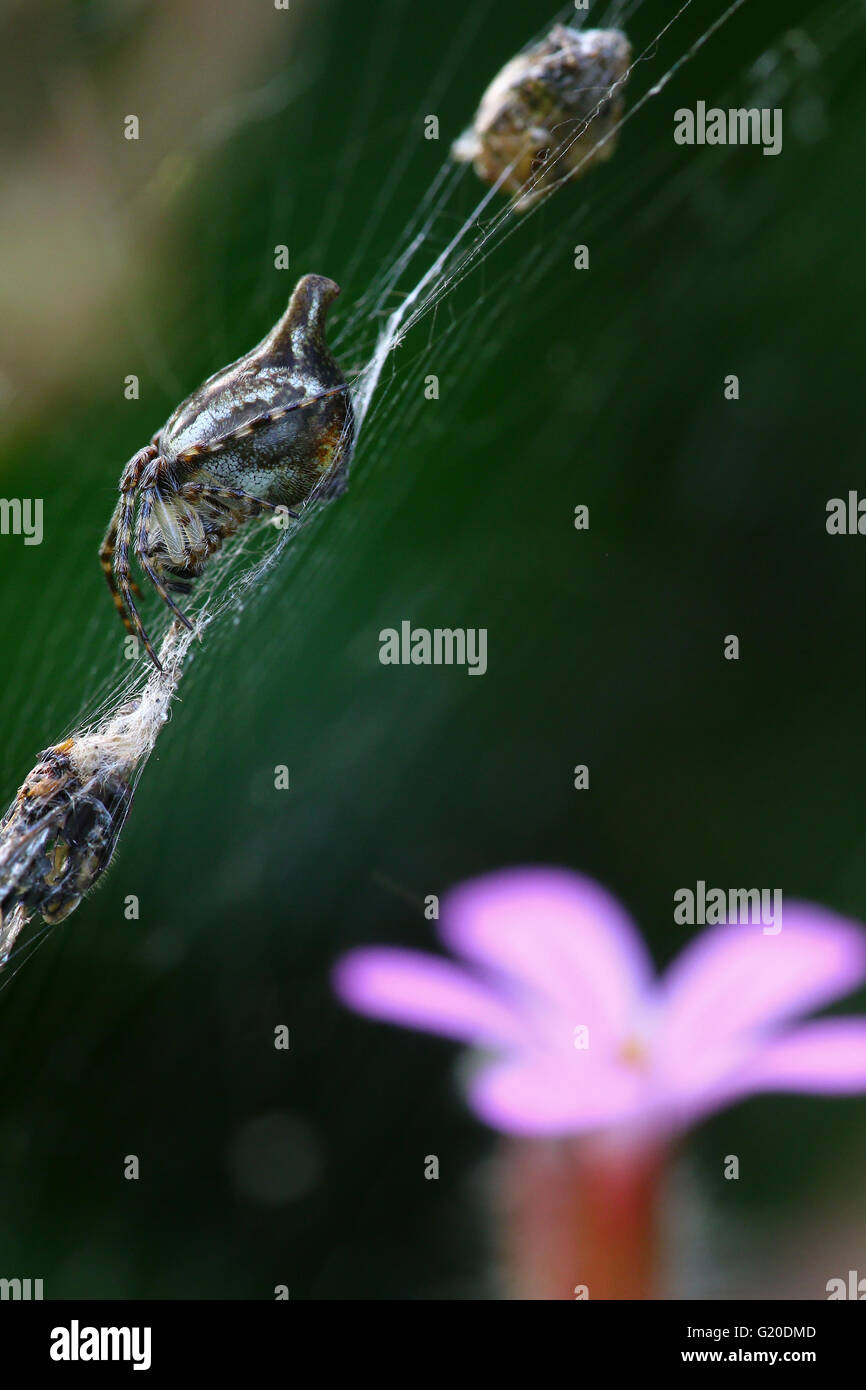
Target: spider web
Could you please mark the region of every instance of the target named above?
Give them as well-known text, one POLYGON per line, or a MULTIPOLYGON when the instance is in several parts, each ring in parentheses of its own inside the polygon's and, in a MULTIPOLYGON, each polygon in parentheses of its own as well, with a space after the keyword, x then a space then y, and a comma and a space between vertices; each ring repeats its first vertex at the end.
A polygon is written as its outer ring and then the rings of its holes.
MULTIPOLYGON (((498 184, 488 188, 478 182, 471 166, 455 164, 446 150, 457 130, 447 132, 444 156, 423 197, 403 224, 390 253, 350 304, 330 341, 336 355, 349 369, 356 422, 352 478, 375 470, 411 429, 420 407, 411 370, 435 345, 437 369, 465 360, 464 376, 481 368, 484 345, 495 341, 510 308, 510 274, 497 271, 495 256, 513 235, 528 242, 522 261, 524 290, 542 282, 562 248, 542 239, 529 240, 533 222, 549 199, 577 195, 568 215, 579 224, 581 239, 640 205, 645 217, 672 195, 670 185, 659 185, 658 164, 649 160, 641 179, 597 202, 582 184, 564 194, 550 189, 531 210, 518 215, 498 184), (474 299, 453 307, 461 287, 471 280, 474 299)), ((194 625, 191 633, 165 621, 157 643, 166 669, 161 675, 142 661, 134 672, 120 671, 85 702, 85 713, 68 735, 82 754, 84 771, 78 795, 86 797, 93 777, 118 770, 135 790, 184 675, 194 683, 231 644, 233 631, 279 573, 282 584, 299 582, 298 567, 312 562, 323 502, 314 499, 300 519, 277 531, 271 524, 249 525, 210 562, 187 609, 194 625)), ((695 38, 683 31, 699 0, 667 5, 649 40, 633 47, 620 130, 639 120, 677 74, 747 3, 741 0, 717 7, 695 38)), ((394 213, 402 178, 412 158, 424 112, 432 110, 493 10, 490 4, 471 5, 448 53, 367 212, 343 279, 354 284, 363 275, 374 238, 394 213)), ((335 162, 332 189, 322 208, 318 238, 309 258, 330 271, 328 248, 351 187, 355 145, 350 137, 335 162)), ((622 0, 591 16, 566 5, 525 38, 528 48, 557 22, 625 30, 649 0, 622 0)), ((210 139, 228 144, 250 120, 280 120, 286 95, 264 93, 211 124, 210 139)), ((393 45, 376 44, 356 106, 356 124, 363 132, 365 116, 394 59, 393 45)), ((49 924, 31 934, 13 953, 18 968, 51 929, 49 924)), ((491 45, 489 70, 481 75, 477 96, 509 55, 491 45)), ((757 71, 758 85, 777 101, 779 73, 757 71)), ((160 376, 168 383, 179 382, 180 375, 158 351, 160 376)), ((0 873, 9 865, 9 846, 0 857, 0 873)), ((322 565, 339 564, 338 557, 325 555, 322 565)), ((46 728, 46 741, 63 733, 46 728)), ((218 330, 211 336, 228 341, 228 333, 218 330)), ((409 469, 401 487, 413 486, 409 469)), ((392 21, 395 5, 382 8, 392 21)))

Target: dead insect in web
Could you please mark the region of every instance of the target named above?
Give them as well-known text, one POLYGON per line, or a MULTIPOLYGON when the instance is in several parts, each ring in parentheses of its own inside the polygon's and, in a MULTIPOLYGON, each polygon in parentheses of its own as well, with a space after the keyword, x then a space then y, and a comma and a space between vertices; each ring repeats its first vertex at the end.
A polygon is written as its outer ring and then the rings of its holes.
POLYGON ((161 430, 127 462, 120 481, 120 496, 100 551, 100 560, 126 630, 138 636, 157 668, 162 669, 136 607, 129 558, 133 549, 142 570, 180 623, 192 627, 170 593, 188 593, 209 559, 247 519, 267 513, 297 516, 293 508, 319 497, 333 497, 344 489, 353 435, 353 417, 347 384, 326 342, 324 328, 327 309, 340 290, 333 280, 311 274, 298 281, 285 314, 260 344, 236 362, 213 375, 175 410, 161 430))
POLYGON ((78 730, 41 754, 0 823, 0 970, 4 965, 20 932, 37 912, 49 926, 65 919, 107 870, 131 806, 137 781, 166 722, 179 681, 190 636, 179 624, 172 624, 160 650, 165 669, 152 671, 139 693, 109 709, 100 721, 78 730))
POLYGON ((39 912, 46 923, 58 923, 71 913, 107 867, 133 798, 132 769, 107 767, 84 772, 76 758, 76 740, 71 738, 44 752, 16 795, 14 802, 0 822, 0 967, 5 962, 16 936, 32 914, 39 912))
POLYGON ((486 90, 471 127, 453 144, 452 155, 459 162, 471 162, 481 180, 493 185, 499 180, 504 191, 518 195, 513 206, 523 212, 560 184, 575 179, 612 155, 624 107, 622 91, 630 70, 631 48, 626 36, 617 30, 574 30, 556 24, 545 39, 507 63, 486 90))

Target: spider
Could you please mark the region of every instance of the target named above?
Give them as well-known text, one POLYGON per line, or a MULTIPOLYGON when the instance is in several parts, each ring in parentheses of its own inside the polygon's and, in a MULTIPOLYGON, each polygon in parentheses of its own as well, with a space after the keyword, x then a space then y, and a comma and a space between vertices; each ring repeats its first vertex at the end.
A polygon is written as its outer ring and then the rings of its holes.
POLYGON ((340 291, 331 279, 309 274, 297 283, 284 315, 260 344, 239 360, 213 375, 177 408, 147 446, 137 451, 125 466, 119 483, 120 495, 100 550, 100 560, 118 611, 127 631, 139 638, 159 671, 163 669, 141 620, 133 595, 142 596, 129 568, 131 546, 143 572, 174 616, 190 630, 192 625, 171 594, 188 594, 212 554, 248 519, 269 512, 298 517, 292 508, 317 496, 332 497, 344 490, 353 432, 353 415, 346 382, 326 343, 324 326, 327 310, 340 291))

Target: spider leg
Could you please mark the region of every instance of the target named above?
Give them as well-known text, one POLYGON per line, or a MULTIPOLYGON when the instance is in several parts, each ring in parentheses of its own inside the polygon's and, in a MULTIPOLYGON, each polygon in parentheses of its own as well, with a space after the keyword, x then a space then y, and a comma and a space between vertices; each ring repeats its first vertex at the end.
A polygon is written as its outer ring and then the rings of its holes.
MULTIPOLYGON (((350 389, 348 383, 343 383, 339 385, 306 397, 286 407, 277 408, 267 412, 262 420, 275 420, 295 411, 309 406, 338 394, 346 393, 350 389)), ((246 427, 242 427, 237 433, 242 433, 246 427)))
MULTIPOLYGON (((178 493, 185 498, 202 497, 211 500, 229 503, 234 501, 247 500, 254 502, 263 508, 276 512, 281 509, 279 504, 272 503, 243 491, 215 485, 195 483, 188 483, 183 485, 178 489, 178 493)), ((288 508, 284 508, 288 515, 298 520, 300 514, 288 508)))
POLYGON ((118 535, 119 544, 115 559, 115 571, 121 594, 132 620, 132 627, 127 623, 128 630, 139 637, 152 661, 159 671, 163 669, 144 627, 132 596, 129 560, 129 546, 131 538, 134 515, 135 499, 135 492, 132 488, 123 494, 121 514, 118 535))
MULTIPOLYGON (((122 601, 114 575, 113 562, 116 546, 118 525, 122 510, 123 499, 121 494, 99 551, 99 558, 110 591, 122 620, 129 631, 133 630, 122 601)), ((130 587, 134 595, 140 598, 141 592, 137 583, 130 578, 130 587)))
POLYGON ((163 669, 144 628, 133 597, 133 585, 129 563, 129 549, 132 533, 137 488, 142 469, 157 456, 156 446, 150 445, 138 452, 127 465, 121 478, 121 496, 109 527, 103 549, 112 556, 114 577, 120 594, 116 603, 125 626, 130 633, 139 637, 158 670, 163 669))
POLYGON ((347 392, 350 388, 346 382, 337 386, 304 398, 287 406, 277 407, 267 411, 208 444, 192 445, 177 456, 177 462, 181 464, 194 463, 205 457, 224 451, 232 442, 255 433, 263 427, 285 417, 293 412, 310 406, 336 395, 347 392))
POLYGON ((130 619, 125 609, 115 577, 113 563, 116 549, 118 530, 123 507, 123 494, 120 495, 99 551, 99 559, 115 604, 121 618, 128 630, 132 630, 130 619))
MULTIPOLYGON (((121 481, 121 492, 99 551, 100 562, 116 607, 126 629, 134 635, 134 628, 120 593, 114 571, 114 563, 119 525, 123 512, 124 485, 128 482, 134 483, 141 469, 157 452, 152 442, 151 445, 139 451, 126 465, 121 481)), ((132 593, 140 598, 140 588, 130 576, 129 585, 132 593)))
POLYGON ((140 515, 135 548, 136 557, 143 571, 151 582, 161 598, 188 630, 193 631, 193 625, 174 601, 158 577, 147 557, 146 544, 147 523, 150 515, 155 488, 146 488, 142 490, 140 515))

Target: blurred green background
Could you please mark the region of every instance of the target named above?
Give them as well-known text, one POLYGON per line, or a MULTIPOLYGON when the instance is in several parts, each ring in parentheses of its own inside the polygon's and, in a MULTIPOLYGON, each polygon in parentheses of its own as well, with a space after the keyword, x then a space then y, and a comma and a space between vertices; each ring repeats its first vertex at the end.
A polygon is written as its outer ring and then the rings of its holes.
MULTIPOLYGON (((113 869, 97 893, 0 990, 0 1276, 44 1278, 46 1297, 270 1298, 281 1283, 297 1298, 456 1298, 494 1296, 487 1211, 492 1137, 461 1106, 449 1045, 348 1017, 329 995, 328 969, 356 943, 433 944, 421 900, 462 879, 516 862, 563 863, 600 878, 631 907, 662 965, 685 943, 671 916, 674 888, 695 883, 778 887, 866 920, 866 678, 861 625, 864 540, 826 536, 825 502, 858 486, 864 425, 862 236, 866 142, 862 7, 750 0, 626 125, 614 160, 522 222, 397 353, 358 449, 349 492, 301 534, 257 599, 209 635, 143 778, 113 869), (697 101, 783 106, 784 153, 674 146, 672 111, 697 101), (407 618, 421 626, 486 626, 489 674, 380 666, 378 631, 407 618), (572 790, 574 764, 590 765, 591 791, 572 790), (590 244, 590 272, 572 269, 572 247, 590 244), (722 660, 726 633, 741 637, 740 662, 722 660), (723 400, 724 375, 740 376, 740 402, 723 400), (290 766, 291 791, 274 791, 274 765, 290 766), (275 1025, 291 1028, 290 1052, 273 1050, 275 1025), (440 1156, 440 1182, 423 1180, 427 1153, 440 1156), (440 375, 440 400, 424 401, 424 376, 440 375), (573 530, 576 504, 590 506, 590 531, 573 530), (124 1181, 123 1159, 138 1154, 141 1180, 124 1181), (124 897, 140 896, 140 921, 124 920, 124 897)), ((120 665, 122 638, 95 556, 123 464, 199 380, 258 341, 282 309, 296 275, 317 270, 342 284, 332 338, 387 260, 491 75, 553 15, 540 3, 303 3, 277 13, 270 0, 0 4, 0 492, 45 499, 45 543, 0 537, 2 640, 0 795, 5 806, 37 755, 88 713, 120 665), (290 246, 291 275, 273 270, 275 244, 290 246), (122 140, 126 114, 140 115, 141 140, 122 140), (441 141, 423 140, 424 115, 440 118, 441 141), (140 400, 123 400, 126 374, 140 375, 140 400)), ((862 1102, 763 1098, 713 1118, 691 1137, 671 1194, 690 1235, 674 1290, 682 1296, 823 1297, 827 1278, 863 1266, 866 1109, 862 1102), (741 1156, 740 1182, 722 1180, 727 1153, 741 1156)), ((725 9, 696 0, 632 77, 631 106, 725 9)), ((625 26, 639 52, 677 9, 672 0, 644 0, 625 26)), ((438 252, 482 192, 468 171, 430 238, 438 252)), ((380 319, 339 345, 345 367, 360 367, 380 319)))

